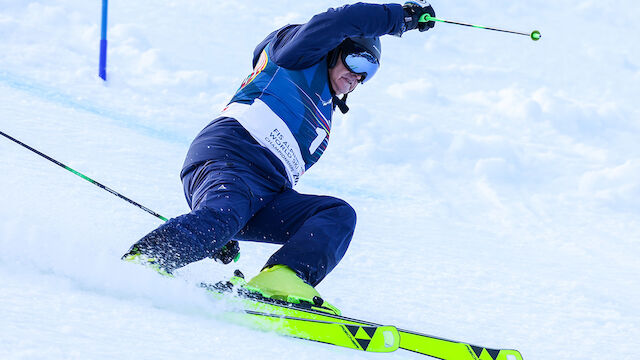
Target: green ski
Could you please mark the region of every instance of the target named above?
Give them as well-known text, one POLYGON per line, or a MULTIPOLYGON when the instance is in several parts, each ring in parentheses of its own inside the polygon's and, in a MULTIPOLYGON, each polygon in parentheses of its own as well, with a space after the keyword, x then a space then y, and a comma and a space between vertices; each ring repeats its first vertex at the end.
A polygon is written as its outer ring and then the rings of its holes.
MULTIPOLYGON (((224 299, 230 302, 246 313, 259 313, 263 316, 270 316, 275 318, 305 320, 315 321, 316 323, 304 323, 309 327, 322 326, 317 324, 325 323, 332 324, 342 324, 346 327, 372 327, 383 333, 386 328, 390 333, 386 335, 389 339, 395 328, 367 321, 355 319, 331 313, 327 309, 312 303, 293 304, 288 302, 262 297, 258 294, 244 292, 242 287, 233 286, 229 282, 226 288, 219 285, 200 284, 217 299, 224 299)), ((399 336, 399 348, 445 360, 523 360, 522 355, 516 350, 486 348, 462 342, 446 339, 402 329, 397 329, 399 336)), ((284 335, 300 337, 285 331, 284 335)), ((381 339, 379 336, 377 344, 382 344, 383 334, 381 339)), ((235 284, 242 283, 241 279, 236 278, 235 284)), ((391 344, 391 339, 386 341, 391 344)), ((251 327, 251 323, 245 323, 251 327)), ((341 343, 336 345, 345 346, 341 343)), ((315 340, 323 342, 329 341, 315 340)))
POLYGON ((432 336, 399 329, 401 340, 400 348, 408 350, 440 359, 447 360, 523 360, 522 356, 517 350, 491 349, 477 346, 461 342, 439 338, 432 336))
MULTIPOLYGON (((270 331, 282 335, 314 341, 369 352, 392 352, 400 348, 406 350, 445 360, 523 360, 522 355, 516 350, 486 348, 462 342, 437 337, 347 317, 337 314, 333 308, 323 307, 321 301, 293 303, 281 300, 264 297, 243 287, 246 282, 241 272, 237 269, 230 281, 213 284, 200 283, 200 287, 204 289, 217 301, 224 301, 236 308, 218 315, 225 320, 241 325, 265 331, 270 331)), ((169 278, 175 277, 154 265, 153 259, 147 260, 134 256, 128 256, 125 260, 142 264, 169 278)))
POLYGON ((233 323, 264 331, 274 332, 281 335, 314 341, 369 352, 393 352, 399 348, 400 338, 397 328, 390 326, 369 326, 351 325, 340 322, 326 321, 278 315, 257 311, 246 310, 241 312, 227 312, 222 314, 222 318, 233 323))

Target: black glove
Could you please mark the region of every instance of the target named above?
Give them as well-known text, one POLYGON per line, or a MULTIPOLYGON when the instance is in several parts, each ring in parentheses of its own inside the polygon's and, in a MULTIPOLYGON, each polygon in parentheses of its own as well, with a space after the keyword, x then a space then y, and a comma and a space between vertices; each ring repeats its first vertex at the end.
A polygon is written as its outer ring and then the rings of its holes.
POLYGON ((211 257, 213 259, 217 262, 223 263, 224 264, 228 264, 235 260, 237 262, 236 258, 239 258, 240 249, 238 241, 234 240, 230 240, 225 246, 215 252, 211 257))
POLYGON ((435 21, 423 22, 419 22, 419 19, 425 14, 429 14, 430 16, 435 18, 435 12, 431 5, 427 1, 423 0, 412 0, 407 2, 403 5, 404 13, 405 31, 412 30, 417 28, 421 32, 427 31, 435 26, 435 21))

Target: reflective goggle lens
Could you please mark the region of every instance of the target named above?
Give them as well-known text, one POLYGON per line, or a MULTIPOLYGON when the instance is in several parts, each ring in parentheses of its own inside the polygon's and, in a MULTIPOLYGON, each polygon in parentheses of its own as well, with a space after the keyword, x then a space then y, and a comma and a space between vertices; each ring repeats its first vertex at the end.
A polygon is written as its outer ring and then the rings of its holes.
POLYGON ((343 56, 343 61, 346 67, 352 72, 356 74, 362 75, 361 83, 364 83, 373 77, 373 76, 377 71, 379 67, 379 63, 377 61, 374 56, 367 52, 360 52, 356 53, 353 53, 343 56))

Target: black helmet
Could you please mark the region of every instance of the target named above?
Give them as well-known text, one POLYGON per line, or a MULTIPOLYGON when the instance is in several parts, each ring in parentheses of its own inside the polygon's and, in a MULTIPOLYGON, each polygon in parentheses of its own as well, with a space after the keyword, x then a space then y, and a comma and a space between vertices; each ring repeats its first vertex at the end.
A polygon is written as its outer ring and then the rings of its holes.
POLYGON ((372 55, 374 56, 378 63, 380 63, 381 53, 381 42, 379 37, 366 38, 362 37, 353 37, 346 39, 352 41, 356 45, 364 49, 372 55))

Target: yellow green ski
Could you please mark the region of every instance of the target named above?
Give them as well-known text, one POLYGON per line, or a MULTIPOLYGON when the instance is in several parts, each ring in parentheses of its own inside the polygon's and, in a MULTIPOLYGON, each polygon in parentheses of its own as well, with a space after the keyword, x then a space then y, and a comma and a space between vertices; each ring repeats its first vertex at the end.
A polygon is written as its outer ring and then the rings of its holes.
POLYGON ((272 314, 258 311, 245 310, 241 312, 228 312, 221 314, 224 319, 234 323, 260 330, 272 332, 282 335, 324 343, 369 352, 393 352, 399 348, 400 339, 398 330, 393 326, 365 326, 353 325, 332 321, 325 321, 272 314))
POLYGON ((391 352, 399 348, 443 360, 523 360, 522 356, 517 350, 493 349, 396 328, 392 326, 385 326, 371 322, 341 316, 318 304, 306 303, 295 304, 283 301, 263 297, 259 294, 244 291, 241 285, 244 281, 236 276, 226 286, 201 284, 207 291, 217 299, 223 299, 235 305, 239 312, 230 312, 227 316, 234 317, 243 325, 264 330, 274 331, 282 335, 297 337, 361 350, 379 352, 391 352), (277 330, 271 327, 274 322, 280 324, 277 330), (354 344, 364 340, 358 347, 354 344))
MULTIPOLYGON (((237 270, 229 281, 215 284, 199 284, 217 301, 225 301, 236 309, 219 314, 222 319, 259 330, 274 332, 278 334, 369 352, 391 352, 402 349, 444 360, 523 360, 522 356, 517 350, 493 349, 396 328, 395 326, 383 325, 342 316, 338 310, 331 306, 323 306, 322 300, 302 301, 295 303, 266 297, 259 293, 245 288, 246 282, 241 272, 237 270)), ((154 259, 143 258, 137 254, 123 257, 124 260, 144 265, 169 278, 175 277, 155 265, 154 259)))

